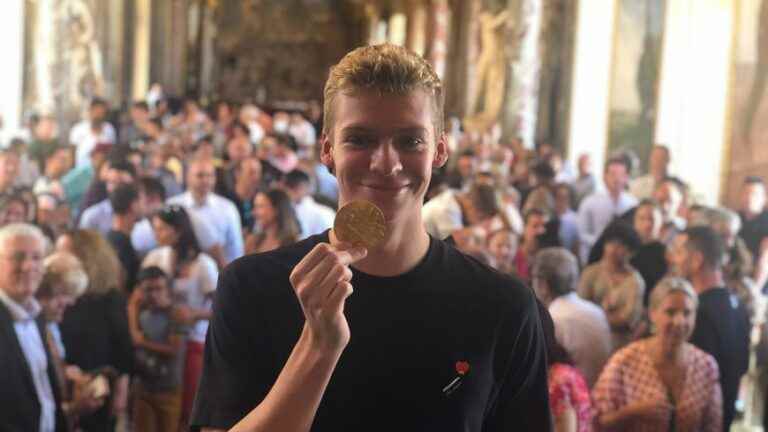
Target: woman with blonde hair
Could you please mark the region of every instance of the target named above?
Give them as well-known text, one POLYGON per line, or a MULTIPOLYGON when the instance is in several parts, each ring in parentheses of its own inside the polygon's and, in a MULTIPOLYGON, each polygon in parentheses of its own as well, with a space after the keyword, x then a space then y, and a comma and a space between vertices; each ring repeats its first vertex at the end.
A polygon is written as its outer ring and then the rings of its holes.
POLYGON ((119 260, 110 244, 96 231, 78 229, 63 235, 57 241, 57 250, 72 253, 80 260, 89 281, 84 293, 65 313, 60 327, 64 345, 67 351, 66 360, 86 372, 97 372, 116 371, 119 377, 111 390, 110 402, 93 414, 81 417, 79 426, 85 431, 113 430, 117 419, 125 414, 128 394, 128 380, 132 366, 133 348, 127 320, 126 299, 123 291, 119 260))
POLYGON ((688 342, 695 325, 698 298, 689 282, 682 278, 670 277, 662 280, 652 292, 650 300, 650 317, 654 327, 654 336, 632 343, 615 354, 605 367, 593 390, 594 405, 598 413, 598 424, 604 431, 722 431, 722 397, 717 363, 713 357, 688 342))

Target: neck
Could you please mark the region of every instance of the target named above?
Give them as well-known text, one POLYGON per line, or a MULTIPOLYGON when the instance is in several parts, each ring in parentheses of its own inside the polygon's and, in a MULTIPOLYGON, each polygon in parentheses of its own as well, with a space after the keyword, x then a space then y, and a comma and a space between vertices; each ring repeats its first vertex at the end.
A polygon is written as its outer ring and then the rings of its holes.
POLYGON ((608 193, 610 197, 611 197, 613 201, 618 201, 621 195, 621 190, 613 191, 614 190, 609 190, 608 193))
MULTIPOLYGON (((396 276, 407 272, 417 266, 428 251, 430 239, 423 226, 420 213, 417 216, 405 219, 402 223, 390 223, 388 229, 387 236, 383 243, 368 251, 367 256, 353 265, 356 269, 375 276, 396 276)), ((335 234, 331 230, 331 243, 338 243, 335 234)))
POLYGON ((198 193, 194 191, 191 191, 191 195, 193 200, 196 205, 203 205, 205 202, 208 195, 207 193, 198 193))
POLYGON ((114 215, 112 225, 112 229, 114 230, 130 236, 131 233, 135 224, 135 218, 129 215, 114 215))
POLYGON ((530 241, 526 241, 524 240, 522 245, 521 246, 522 249, 526 256, 530 256, 536 252, 538 248, 538 243, 536 240, 530 241))
POLYGON ((258 189, 258 182, 238 182, 235 187, 235 192, 241 200, 245 201, 253 199, 258 189))
POLYGON ((716 287, 720 287, 725 286, 722 271, 718 269, 715 270, 711 269, 704 269, 690 276, 690 281, 698 295, 716 287))
POLYGON ((667 173, 665 170, 661 170, 661 171, 653 173, 651 173, 653 178, 656 183, 660 183, 662 181, 667 177, 667 173))
POLYGON ((653 355, 657 363, 664 365, 677 362, 682 359, 685 345, 685 343, 672 343, 665 341, 660 335, 655 335, 651 340, 653 347, 653 355))
POLYGON ((15 302, 20 305, 24 305, 29 299, 31 297, 22 295, 16 294, 11 293, 1 288, 4 292, 9 298, 15 302))

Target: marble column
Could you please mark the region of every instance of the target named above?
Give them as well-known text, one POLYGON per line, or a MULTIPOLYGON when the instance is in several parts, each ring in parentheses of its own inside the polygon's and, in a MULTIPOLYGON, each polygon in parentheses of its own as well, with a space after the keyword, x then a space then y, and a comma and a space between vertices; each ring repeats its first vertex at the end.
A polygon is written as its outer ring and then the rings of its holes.
POLYGON ((134 39, 132 96, 134 100, 143 100, 147 93, 149 87, 150 69, 150 52, 151 30, 151 0, 135 0, 134 13, 134 39))
POLYGON ((478 29, 477 20, 480 10, 481 0, 463 0, 452 3, 452 9, 449 39, 449 43, 446 76, 445 80, 446 96, 446 115, 464 117, 468 112, 472 104, 472 97, 474 90, 475 63, 477 59, 478 49, 477 33, 478 29))
POLYGON ((505 56, 508 62, 508 76, 506 89, 506 99, 501 119, 502 135, 505 139, 520 137, 526 147, 531 148, 535 145, 536 124, 538 108, 538 76, 540 67, 539 46, 543 0, 510 0, 508 9, 512 14, 513 27, 507 32, 507 43, 505 47, 505 56))
POLYGON ((449 31, 451 19, 451 11, 447 0, 431 0, 429 5, 428 30, 427 58, 441 79, 445 79, 446 69, 446 62, 448 51, 449 35, 449 31))
POLYGON ((1 139, 0 146, 7 146, 6 133, 10 130, 15 130, 21 126, 21 112, 23 81, 24 53, 24 18, 25 0, 2 0, 0 4, 0 16, 4 17, 4 24, 0 28, 0 50, 3 54, 6 62, 0 70, 0 92, 3 96, 0 100, 0 116, 2 116, 2 124, 0 128, 1 139))
POLYGON ((407 17, 406 47, 422 56, 425 54, 426 46, 427 14, 427 6, 423 0, 408 2, 407 17))

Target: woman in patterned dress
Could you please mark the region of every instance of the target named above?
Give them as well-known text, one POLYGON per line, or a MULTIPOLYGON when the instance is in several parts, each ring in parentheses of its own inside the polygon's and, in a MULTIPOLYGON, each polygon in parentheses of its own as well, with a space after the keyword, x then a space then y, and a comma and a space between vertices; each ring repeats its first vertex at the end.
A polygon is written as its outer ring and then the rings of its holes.
POLYGON ((542 310, 541 317, 545 341, 547 345, 548 377, 549 401, 556 432, 589 432, 593 431, 594 412, 585 378, 575 366, 567 351, 556 339, 554 323, 550 315, 546 310, 542 310))
POLYGON ((653 291, 650 300, 650 319, 655 328, 653 336, 633 343, 619 351, 609 360, 593 390, 593 398, 597 412, 597 422, 604 431, 645 431, 654 432, 673 431, 677 432, 698 431, 713 432, 722 430, 722 398, 717 364, 712 356, 700 350, 687 342, 694 328, 697 304, 697 296, 688 282, 680 278, 664 278, 653 291))

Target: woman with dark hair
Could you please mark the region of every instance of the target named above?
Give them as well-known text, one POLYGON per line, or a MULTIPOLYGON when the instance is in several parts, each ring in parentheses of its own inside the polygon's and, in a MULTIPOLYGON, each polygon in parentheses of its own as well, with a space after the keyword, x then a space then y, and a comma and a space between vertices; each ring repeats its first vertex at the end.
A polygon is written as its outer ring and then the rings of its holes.
POLYGON ((218 276, 218 269, 215 261, 201 250, 188 215, 182 206, 170 205, 159 211, 152 219, 152 224, 159 246, 148 254, 142 264, 142 269, 155 265, 171 276, 176 315, 176 320, 188 326, 183 384, 182 407, 182 418, 185 422, 189 416, 202 369, 203 351, 207 329, 211 315, 212 295, 215 289, 218 276))
POLYGON ((643 315, 643 297, 645 290, 645 284, 640 274, 630 263, 630 259, 641 244, 640 238, 632 227, 623 223, 615 223, 608 226, 602 236, 604 240, 604 248, 601 260, 586 267, 583 272, 579 284, 578 292, 581 297, 602 307, 610 323, 614 350, 619 349, 632 340, 643 315))
POLYGON ((258 231, 247 236, 245 246, 245 254, 266 252, 296 242, 300 235, 300 227, 289 196, 284 191, 277 189, 272 189, 267 191, 258 192, 254 198, 253 215, 258 231))
MULTIPOLYGON (((542 310, 540 314, 544 336, 547 347, 549 402, 555 426, 555 432, 589 432, 593 430, 593 421, 594 415, 589 390, 582 373, 576 368, 566 349, 556 340, 554 323, 550 315, 546 310, 542 310)), ((543 308, 540 302, 538 307, 543 308)))

